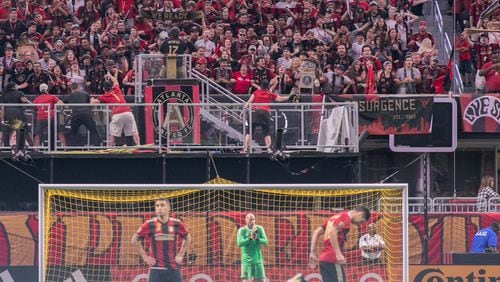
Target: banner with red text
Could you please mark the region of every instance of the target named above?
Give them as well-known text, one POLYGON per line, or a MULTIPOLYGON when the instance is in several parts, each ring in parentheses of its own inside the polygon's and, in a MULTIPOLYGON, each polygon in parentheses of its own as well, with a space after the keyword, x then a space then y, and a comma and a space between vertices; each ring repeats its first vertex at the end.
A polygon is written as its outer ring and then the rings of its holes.
POLYGON ((487 133, 500 133, 500 94, 472 95, 474 94, 461 94, 460 99, 462 122, 462 127, 464 132, 487 133))

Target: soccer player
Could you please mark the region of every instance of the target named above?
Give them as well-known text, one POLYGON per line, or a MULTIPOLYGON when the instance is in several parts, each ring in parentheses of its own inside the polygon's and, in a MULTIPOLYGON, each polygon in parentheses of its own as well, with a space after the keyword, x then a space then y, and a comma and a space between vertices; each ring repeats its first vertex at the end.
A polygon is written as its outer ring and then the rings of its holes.
POLYGON ((132 239, 132 244, 134 245, 144 261, 150 266, 149 282, 181 282, 180 264, 181 264, 191 241, 191 237, 187 230, 185 225, 182 221, 170 217, 171 206, 169 200, 165 199, 159 199, 155 201, 155 210, 157 217, 143 223, 132 239), (150 254, 146 253, 139 238, 150 237, 151 241, 150 254), (177 240, 179 236, 182 240, 182 244, 180 249, 177 253, 177 240))
POLYGON ((241 249, 241 277, 244 282, 248 282, 252 281, 259 282, 264 282, 266 278, 262 258, 262 253, 260 247, 262 245, 267 245, 268 241, 263 227, 255 224, 255 217, 252 213, 246 214, 246 225, 240 228, 237 233, 237 244, 241 249))
POLYGON ((500 225, 498 222, 494 222, 488 227, 484 228, 480 230, 474 235, 470 249, 470 253, 486 253, 484 252, 493 253, 497 253, 497 234, 499 230, 500 225))
POLYGON ((316 256, 316 247, 319 236, 324 233, 323 240, 324 247, 319 258, 320 272, 323 281, 333 281, 342 282, 347 281, 346 278, 343 266, 346 262, 345 258, 342 253, 342 249, 348 232, 350 228, 351 224, 360 224, 366 221, 370 218, 370 211, 365 207, 361 206, 353 210, 347 211, 334 215, 329 218, 319 227, 314 231, 311 242, 311 247, 309 259, 310 261, 309 266, 314 269, 317 265, 318 259, 316 256))

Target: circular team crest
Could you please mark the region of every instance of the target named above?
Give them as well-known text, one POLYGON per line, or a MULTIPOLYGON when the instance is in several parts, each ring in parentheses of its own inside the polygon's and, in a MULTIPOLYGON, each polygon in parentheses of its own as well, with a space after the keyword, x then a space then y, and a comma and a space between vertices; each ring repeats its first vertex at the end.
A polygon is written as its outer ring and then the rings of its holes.
POLYGON ((174 91, 171 90, 160 93, 152 102, 161 106, 153 106, 153 122, 155 131, 160 134, 166 139, 170 133, 170 138, 182 138, 188 136, 193 129, 194 115, 194 110, 193 105, 187 105, 183 106, 182 104, 193 104, 192 100, 190 96, 184 92, 180 91, 174 91))

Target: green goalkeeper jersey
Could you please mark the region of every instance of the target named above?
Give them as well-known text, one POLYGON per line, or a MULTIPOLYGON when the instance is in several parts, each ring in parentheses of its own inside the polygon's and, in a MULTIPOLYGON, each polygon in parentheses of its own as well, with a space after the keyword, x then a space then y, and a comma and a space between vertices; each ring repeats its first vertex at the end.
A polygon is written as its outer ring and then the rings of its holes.
POLYGON ((259 225, 255 225, 254 227, 257 231, 255 238, 251 241, 250 236, 252 231, 246 226, 242 227, 238 230, 237 237, 237 244, 241 249, 241 263, 262 263, 262 253, 260 247, 262 245, 267 245, 267 238, 263 227, 259 225))

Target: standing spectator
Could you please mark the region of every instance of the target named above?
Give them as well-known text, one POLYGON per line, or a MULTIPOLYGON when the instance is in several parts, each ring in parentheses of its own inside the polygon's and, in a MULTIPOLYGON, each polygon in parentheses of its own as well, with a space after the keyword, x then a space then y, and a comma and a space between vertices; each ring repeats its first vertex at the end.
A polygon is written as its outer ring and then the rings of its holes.
POLYGON ((492 54, 492 60, 484 64, 482 68, 478 72, 478 76, 485 76, 485 87, 486 93, 496 94, 500 93, 500 49, 496 49, 492 54))
POLYGON ((82 29, 83 30, 87 30, 92 24, 93 23, 99 19, 99 15, 97 10, 95 6, 94 5, 94 1, 92 0, 85 0, 85 2, 84 6, 79 7, 75 16, 76 20, 82 29))
POLYGON ((249 72, 249 68, 246 64, 242 64, 238 72, 234 72, 231 81, 233 84, 232 90, 233 94, 249 94, 250 89, 251 91, 251 86, 253 86, 258 89, 258 86, 254 83, 253 79, 253 75, 249 72))
POLYGON ((76 83, 80 86, 80 90, 83 90, 85 86, 85 78, 84 76, 80 70, 79 65, 77 61, 73 61, 69 70, 65 75, 69 82, 72 83, 76 83))
POLYGON ((468 41, 463 34, 460 34, 455 44, 455 49, 459 54, 459 71, 463 81, 464 81, 465 86, 472 86, 472 69, 471 54, 470 49, 471 47, 468 41))
POLYGON ((26 88, 26 93, 31 94, 37 95, 40 94, 39 90, 41 89, 40 85, 45 84, 47 84, 49 80, 49 75, 45 72, 42 71, 41 65, 38 61, 33 64, 33 73, 29 75, 26 81, 27 82, 25 82, 18 86, 18 88, 22 89, 26 88))
POLYGON ((60 67, 56 65, 53 69, 53 70, 48 83, 49 87, 49 92, 54 94, 55 95, 63 95, 67 94, 68 87, 69 81, 66 77, 62 72, 60 67))
POLYGON ((5 47, 4 52, 4 56, 0 58, 0 61, 3 65, 7 73, 12 74, 14 71, 14 67, 16 60, 13 55, 14 53, 12 45, 8 44, 5 47))
POLYGON ((104 92, 103 86, 104 78, 106 71, 103 67, 103 62, 99 59, 95 59, 93 63, 93 67, 88 75, 86 75, 86 80, 85 84, 86 86, 87 92, 94 94, 103 94, 104 92))
POLYGON ((379 71, 377 78, 378 83, 377 86, 377 93, 380 94, 395 94, 397 89, 395 84, 394 77, 392 70, 393 69, 393 65, 390 61, 386 61, 383 65, 383 70, 379 71))
POLYGON ((215 81, 226 89, 230 90, 231 88, 231 78, 233 75, 228 63, 227 59, 223 58, 219 59, 219 67, 214 69, 213 74, 213 78, 215 81))
MULTIPOLYGON (((34 145, 35 147, 41 145, 41 140, 45 135, 53 141, 51 143, 53 147, 54 141, 52 138, 53 135, 48 137, 49 131, 48 132, 49 125, 51 129, 50 132, 55 132, 55 127, 56 125, 54 121, 55 111, 55 104, 63 104, 63 102, 55 96, 48 93, 49 87, 47 84, 43 83, 39 87, 39 91, 40 95, 35 98, 33 102, 35 104, 48 104, 48 106, 44 105, 35 106, 37 111, 35 128, 34 145), (49 122, 49 116, 50 118, 50 125, 49 122)), ((58 131, 58 136, 62 146, 65 146, 65 140, 63 132, 58 131)))
POLYGON ((397 70, 395 78, 396 85, 400 86, 399 87, 398 94, 417 94, 416 88, 418 83, 420 83, 421 79, 421 74, 418 68, 413 67, 412 64, 413 63, 412 56, 408 54, 405 59, 405 62, 403 67, 397 70))
POLYGON ((368 233, 362 236, 359 240, 359 246, 363 259, 364 264, 377 264, 381 263, 382 250, 384 250, 386 245, 383 239, 377 232, 375 223, 370 223, 368 226, 368 233))
MULTIPOLYGON (((326 93, 328 94, 339 95, 348 93, 349 89, 354 86, 354 81, 350 78, 344 74, 345 69, 344 65, 340 64, 338 64, 334 66, 334 72, 332 73, 327 73, 327 76, 328 80, 331 84, 331 93, 326 93)), ((361 67, 361 62, 360 64, 358 60, 354 63, 358 62, 359 64, 360 69, 361 67)))
MULTIPOLYGON (((22 123, 21 128, 25 126, 27 121, 24 111, 23 106, 6 106, 4 111, 2 111, 2 121, 11 126, 3 126, 2 134, 4 146, 14 145, 16 144, 10 144, 10 139, 11 135, 15 129, 12 128, 15 123, 20 122, 22 123)), ((19 91, 15 82, 7 83, 0 99, 3 104, 31 104, 31 102, 25 97, 23 92, 19 91)), ((27 134, 27 142, 32 141, 30 134, 27 134)))
POLYGON ((434 83, 435 79, 445 74, 443 69, 442 68, 438 66, 438 57, 432 57, 430 65, 429 65, 423 68, 422 75, 422 83, 423 87, 422 92, 426 94, 436 94, 435 92, 434 83))
MULTIPOLYGON (((28 68, 26 68, 24 63, 18 60, 15 64, 14 72, 11 77, 11 81, 12 81, 18 85, 22 85, 26 82, 28 78, 31 73, 28 68)), ((26 86, 21 91, 25 94, 30 94, 26 86)), ((15 90, 18 90, 17 86, 15 90)))
POLYGON ((20 37, 21 34, 26 31, 26 28, 24 24, 18 20, 18 12, 16 8, 11 8, 9 14, 9 19, 1 25, 1 28, 6 35, 6 40, 13 46, 17 46, 17 41, 20 37))
POLYGON ((44 48, 42 58, 37 61, 40 63, 40 64, 43 71, 48 71, 49 65, 51 62, 55 64, 56 64, 55 60, 51 59, 50 54, 50 50, 44 48))
MULTIPOLYGON (((112 118, 109 127, 109 146, 115 146, 115 139, 120 138, 123 134, 127 137, 132 137, 134 145, 139 146, 140 144, 140 139, 136 123, 135 118, 129 106, 123 105, 121 106, 111 106, 112 114, 112 118)), ((106 81, 103 82, 103 89, 107 92, 96 99, 94 97, 91 102, 94 103, 117 104, 126 104, 125 98, 124 98, 118 82, 115 77, 108 73, 105 76, 106 81)))
POLYGON ((276 75, 271 79, 270 84, 270 91, 275 93, 278 94, 290 94, 291 89, 293 85, 292 84, 292 79, 286 72, 287 68, 283 65, 282 65, 278 67, 278 71, 276 75))
POLYGON ((336 65, 340 64, 344 66, 345 69, 349 68, 355 60, 352 57, 347 54, 346 46, 342 44, 341 44, 337 46, 337 51, 333 57, 332 62, 331 60, 332 65, 336 65))
MULTIPOLYGON (((96 123, 93 117, 91 112, 92 108, 89 106, 72 106, 71 123, 71 131, 70 133, 73 139, 76 140, 76 136, 80 127, 84 125, 90 134, 90 141, 93 146, 99 146, 101 143, 101 139, 98 132, 96 127, 96 123)), ((89 104, 91 100, 90 94, 80 91, 78 84, 72 82, 71 87, 71 93, 63 99, 64 103, 73 104, 89 104)))
POLYGON ((197 49, 201 47, 203 47, 205 50, 204 56, 207 58, 211 56, 213 53, 216 47, 214 42, 210 40, 210 30, 206 29, 207 30, 204 30, 202 38, 198 40, 194 43, 194 47, 197 49))
POLYGON ((434 45, 434 40, 432 34, 428 33, 427 30, 427 24, 425 21, 421 21, 419 25, 419 32, 414 34, 410 37, 408 45, 410 50, 410 51, 414 52, 418 51, 423 40, 427 38, 431 41, 433 47, 434 45))
MULTIPOLYGON (((269 90, 269 80, 262 80, 258 90, 253 93, 245 104, 242 110, 248 109, 252 103, 252 119, 251 123, 252 129, 252 133, 255 133, 255 128, 260 127, 264 136, 264 140, 268 153, 272 153, 271 145, 272 143, 270 132, 271 119, 270 110, 270 105, 273 101, 282 102, 289 100, 289 97, 276 95, 269 90), (258 105, 263 104, 265 105, 258 105)), ((251 137, 249 133, 250 132, 247 128, 247 133, 244 140, 244 145, 241 153, 246 153, 248 150, 250 145, 251 137)), ((242 111, 242 117, 246 112, 242 111)), ((248 114, 247 118, 249 118, 248 114)))
POLYGON ((2 93, 5 88, 6 85, 10 76, 6 71, 4 66, 2 62, 0 62, 0 93, 2 93))
POLYGON ((488 204, 489 199, 492 198, 496 197, 500 197, 499 193, 498 193, 493 189, 495 186, 495 180, 493 177, 489 176, 484 176, 481 181, 480 186, 477 197, 478 199, 478 210, 483 212, 488 210, 486 210, 486 208, 488 204))

